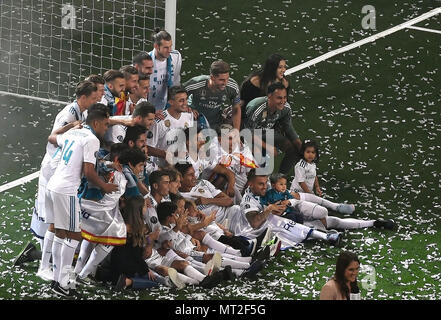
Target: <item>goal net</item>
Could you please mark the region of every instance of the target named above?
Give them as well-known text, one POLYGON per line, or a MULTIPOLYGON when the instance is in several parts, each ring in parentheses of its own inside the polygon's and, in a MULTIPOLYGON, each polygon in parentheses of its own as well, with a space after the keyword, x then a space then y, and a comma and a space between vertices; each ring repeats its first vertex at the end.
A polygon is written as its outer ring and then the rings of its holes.
POLYGON ((151 39, 155 28, 165 28, 165 0, 0 0, 0 91, 41 98, 68 101, 72 99, 76 83, 93 73, 102 74, 109 69, 119 69, 122 65, 131 64, 133 56, 140 51, 150 51, 153 47, 151 39))

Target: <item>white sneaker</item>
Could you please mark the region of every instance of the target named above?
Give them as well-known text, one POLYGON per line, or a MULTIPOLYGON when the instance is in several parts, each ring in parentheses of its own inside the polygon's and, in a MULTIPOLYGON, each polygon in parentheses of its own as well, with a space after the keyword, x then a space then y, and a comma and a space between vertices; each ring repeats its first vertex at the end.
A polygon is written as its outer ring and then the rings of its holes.
POLYGON ((207 262, 204 268, 204 274, 208 276, 215 272, 219 271, 220 267, 221 267, 222 257, 220 253, 219 252, 215 252, 213 255, 213 258, 207 262))
POLYGON ((48 282, 53 281, 53 271, 50 269, 52 268, 42 269, 39 268, 37 273, 36 274, 37 276, 43 280, 48 282))
POLYGON ((210 260, 205 264, 204 269, 204 274, 207 276, 211 275, 213 271, 213 259, 210 260))
POLYGON ((176 269, 172 268, 169 268, 168 270, 168 274, 171 281, 177 288, 179 290, 180 290, 186 287, 186 284, 180 280, 177 274, 177 273, 176 269))
POLYGON ((222 262, 222 257, 220 253, 219 252, 215 252, 212 259, 213 261, 213 272, 216 272, 220 270, 222 262))
POLYGON ((225 219, 223 223, 223 226, 227 229, 229 229, 229 219, 225 219))

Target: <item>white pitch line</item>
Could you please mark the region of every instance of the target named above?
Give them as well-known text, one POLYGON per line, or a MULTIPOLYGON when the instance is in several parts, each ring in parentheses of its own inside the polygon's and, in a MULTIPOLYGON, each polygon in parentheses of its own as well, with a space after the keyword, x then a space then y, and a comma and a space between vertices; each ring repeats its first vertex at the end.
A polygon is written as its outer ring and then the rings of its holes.
POLYGON ((441 30, 430 29, 421 27, 414 26, 410 26, 407 28, 412 29, 428 32, 436 33, 441 34, 441 30))
POLYGON ((441 7, 432 10, 415 18, 401 24, 388 29, 382 32, 378 33, 356 42, 332 51, 331 51, 316 58, 289 69, 285 73, 286 76, 311 66, 317 63, 328 59, 334 56, 353 49, 361 46, 367 43, 373 42, 378 39, 386 36, 403 29, 408 28, 414 24, 418 23, 427 19, 431 17, 441 13, 441 7))
POLYGON ((66 105, 69 103, 57 100, 48 99, 44 98, 36 97, 20 94, 3 91, 0 91, 0 94, 3 95, 8 95, 16 97, 34 100, 45 102, 53 103, 58 104, 62 104, 66 105))
POLYGON ((16 180, 5 184, 1 186, 0 187, 0 193, 7 190, 17 186, 28 182, 36 178, 38 178, 39 174, 39 171, 36 172, 31 174, 16 180))

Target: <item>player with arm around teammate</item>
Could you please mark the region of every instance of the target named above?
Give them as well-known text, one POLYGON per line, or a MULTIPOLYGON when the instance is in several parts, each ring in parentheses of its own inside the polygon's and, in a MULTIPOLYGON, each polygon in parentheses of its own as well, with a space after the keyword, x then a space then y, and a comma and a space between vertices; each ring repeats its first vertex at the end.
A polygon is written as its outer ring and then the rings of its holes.
POLYGON ((80 216, 80 209, 77 191, 80 184, 82 175, 99 187, 106 193, 117 191, 118 187, 113 184, 106 183, 100 179, 95 170, 96 158, 100 143, 98 137, 102 138, 108 128, 109 116, 108 109, 103 104, 95 104, 90 107, 86 124, 82 129, 71 130, 61 135, 51 134, 48 139, 49 142, 62 148, 60 160, 54 174, 49 181, 47 187, 50 196, 48 204, 52 211, 48 212, 50 221, 54 223, 55 233, 52 249, 52 255, 54 275, 54 280, 52 290, 57 294, 63 296, 70 296, 75 293, 74 289, 69 287, 68 279, 76 247, 81 239, 79 224, 80 216))

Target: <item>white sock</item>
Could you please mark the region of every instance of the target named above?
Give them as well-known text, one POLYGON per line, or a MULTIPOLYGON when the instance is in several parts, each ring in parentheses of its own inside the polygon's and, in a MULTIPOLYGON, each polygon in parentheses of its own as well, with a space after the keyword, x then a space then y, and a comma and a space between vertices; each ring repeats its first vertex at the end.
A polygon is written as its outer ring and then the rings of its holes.
POLYGON ((318 239, 327 240, 327 233, 316 230, 313 230, 310 236, 312 237, 310 238, 318 239))
POLYGON ((192 278, 198 281, 198 283, 202 281, 205 277, 205 275, 198 271, 196 269, 189 265, 184 270, 184 274, 191 278, 192 278))
POLYGON ((246 263, 250 263, 252 259, 252 257, 245 257, 233 255, 226 253, 221 253, 221 255, 232 260, 244 262, 246 263))
POLYGON ((204 237, 202 241, 202 243, 207 245, 209 247, 221 253, 228 253, 233 255, 240 256, 241 255, 240 250, 235 249, 224 244, 214 239, 207 233, 204 237))
POLYGON ((332 216, 328 216, 326 219, 327 227, 329 229, 337 228, 338 229, 357 229, 362 228, 371 227, 375 224, 374 223, 375 220, 362 220, 350 218, 343 219, 336 217, 332 216))
POLYGON ((94 248, 95 244, 91 243, 83 238, 83 240, 81 244, 80 252, 77 260, 76 265, 74 270, 75 274, 79 274, 88 260, 91 253, 94 248))
POLYGON ((76 248, 79 243, 79 241, 73 239, 65 238, 62 246, 61 253, 61 259, 59 279, 58 281, 62 287, 66 287, 69 281, 69 273, 72 267, 72 264, 76 248))
POLYGON ((54 280, 58 282, 59 282, 60 271, 61 263, 61 254, 62 248, 64 241, 65 240, 54 235, 53 239, 52 250, 52 260, 53 268, 54 280))
POLYGON ((304 217, 311 217, 316 220, 322 219, 327 217, 328 215, 328 211, 325 207, 318 204, 305 200, 301 200, 303 201, 299 201, 298 208, 304 217))
POLYGON ((45 234, 43 243, 42 252, 42 257, 40 261, 40 269, 42 270, 47 269, 50 267, 50 263, 49 263, 52 252, 53 241, 54 239, 55 233, 51 232, 48 229, 45 234))
POLYGON ((221 266, 224 267, 228 265, 229 265, 233 268, 242 269, 248 269, 250 266, 250 264, 244 262, 232 260, 222 256, 222 261, 221 266))
POLYGON ((97 267, 107 256, 111 251, 113 248, 113 246, 105 246, 101 244, 98 244, 93 250, 87 263, 80 273, 79 276, 84 279, 86 277, 90 274, 94 275, 96 271, 97 267))
POLYGON ((205 264, 201 262, 195 260, 191 260, 193 261, 190 261, 190 265, 198 271, 202 273, 204 273, 204 270, 205 264))
POLYGON ((186 284, 196 285, 199 284, 199 281, 196 280, 183 274, 178 272, 177 275, 177 276, 179 279, 180 280, 186 284))
POLYGON ((318 204, 334 211, 336 211, 339 204, 332 202, 323 198, 310 193, 299 193, 300 197, 300 199, 318 204))
POLYGON ((39 238, 36 240, 38 240, 40 247, 40 251, 44 250, 43 249, 44 243, 44 239, 39 238))
POLYGON ((232 272, 238 277, 240 277, 245 271, 245 269, 238 269, 232 268, 232 272))

